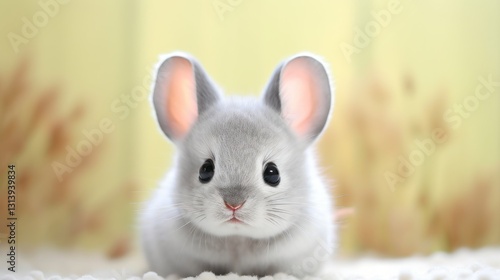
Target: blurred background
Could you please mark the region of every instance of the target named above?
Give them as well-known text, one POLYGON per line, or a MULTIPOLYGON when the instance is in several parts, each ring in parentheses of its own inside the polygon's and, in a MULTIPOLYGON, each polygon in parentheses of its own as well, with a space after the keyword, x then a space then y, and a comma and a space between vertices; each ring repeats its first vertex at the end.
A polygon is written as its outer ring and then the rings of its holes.
MULTIPOLYGON (((114 259, 136 253, 136 219, 142 204, 171 165, 174 149, 156 126, 148 99, 152 70, 160 55, 178 50, 192 53, 227 94, 259 95, 276 64, 301 50, 316 53, 330 64, 336 87, 334 116, 316 148, 326 177, 332 182, 332 196, 336 202, 340 235, 339 254, 345 256, 373 253, 392 257, 500 245, 500 1, 486 0, 473 2, 464 0, 424 1, 397 0, 349 1, 261 1, 227 0, 194 1, 40 0, 40 1, 0 1, 0 179, 0 220, 7 221, 7 165, 15 163, 17 189, 18 245, 26 250, 49 247, 95 251, 114 259)), ((1 246, 6 246, 7 230, 1 226, 1 246)))

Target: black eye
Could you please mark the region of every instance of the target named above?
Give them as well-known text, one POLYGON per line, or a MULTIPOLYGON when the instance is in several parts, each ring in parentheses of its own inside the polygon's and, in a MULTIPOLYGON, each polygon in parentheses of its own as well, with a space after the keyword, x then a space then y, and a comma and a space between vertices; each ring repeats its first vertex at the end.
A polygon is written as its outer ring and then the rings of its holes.
POLYGON ((207 183, 211 180, 214 175, 214 173, 215 167, 213 162, 211 159, 207 159, 200 168, 199 173, 199 181, 202 183, 207 183))
POLYGON ((278 185, 280 182, 280 177, 279 172, 277 167, 274 163, 270 162, 271 163, 266 164, 263 174, 263 178, 265 182, 269 185, 274 187, 278 185))

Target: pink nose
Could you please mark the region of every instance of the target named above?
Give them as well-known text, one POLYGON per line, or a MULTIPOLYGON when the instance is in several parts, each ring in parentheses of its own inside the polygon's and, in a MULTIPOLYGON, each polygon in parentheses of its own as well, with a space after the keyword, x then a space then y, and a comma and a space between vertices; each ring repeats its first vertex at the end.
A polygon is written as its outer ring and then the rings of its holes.
POLYGON ((244 203, 244 202, 240 204, 236 205, 232 205, 228 203, 225 200, 224 202, 225 206, 229 209, 235 211, 242 207, 244 203))

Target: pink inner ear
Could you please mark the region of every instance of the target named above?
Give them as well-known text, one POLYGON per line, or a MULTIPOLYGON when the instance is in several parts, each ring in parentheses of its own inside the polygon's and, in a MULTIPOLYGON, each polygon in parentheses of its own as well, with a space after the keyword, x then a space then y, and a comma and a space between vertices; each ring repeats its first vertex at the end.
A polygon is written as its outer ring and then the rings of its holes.
POLYGON ((188 60, 181 58, 174 60, 174 63, 171 67, 171 72, 167 87, 163 90, 167 91, 163 95, 167 97, 164 104, 165 110, 170 124, 170 128, 175 138, 182 138, 189 130, 198 116, 195 81, 194 78, 194 72, 191 64, 188 60))
POLYGON ((282 114, 291 127, 298 135, 303 136, 310 132, 311 125, 314 121, 314 111, 318 106, 317 93, 320 92, 316 83, 306 62, 298 59, 288 63, 285 67, 281 77, 280 93, 282 102, 282 114))

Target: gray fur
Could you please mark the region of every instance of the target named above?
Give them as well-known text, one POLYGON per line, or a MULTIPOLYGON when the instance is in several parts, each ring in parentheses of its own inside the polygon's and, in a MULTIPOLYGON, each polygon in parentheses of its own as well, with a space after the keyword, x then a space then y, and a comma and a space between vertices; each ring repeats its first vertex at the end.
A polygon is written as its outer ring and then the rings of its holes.
POLYGON ((280 79, 282 67, 282 65, 280 65, 274 72, 268 84, 264 93, 264 102, 279 113, 281 113, 281 103, 279 94, 280 84, 280 79))
MULTIPOLYGON (((314 253, 322 247, 330 257, 334 246, 335 236, 329 187, 318 172, 309 141, 299 138, 292 132, 279 113, 280 108, 279 91, 279 67, 265 91, 263 100, 248 98, 222 98, 200 66, 195 62, 198 103, 200 110, 198 118, 184 139, 175 143, 178 149, 173 166, 148 204, 140 219, 142 245, 151 269, 164 276, 175 274, 185 277, 197 275, 204 271, 212 271, 218 274, 235 273, 264 276, 280 272, 286 272, 300 276, 314 273, 320 266, 310 267, 310 258, 319 265, 326 259, 316 260, 314 253), (278 166, 282 182, 276 187, 272 187, 263 182, 262 175, 265 164, 271 161, 278 166), (215 175, 209 183, 203 184, 198 181, 199 168, 209 157, 215 163, 215 175), (236 214, 247 224, 232 224, 223 222, 232 217, 232 212, 225 208, 224 199, 229 203, 245 203, 236 214)), ((314 132, 317 136, 329 119, 325 108, 319 108, 320 115, 325 119, 318 119, 314 132)), ((328 76, 322 77, 324 83, 329 84, 328 76)), ((161 125, 165 120, 157 113, 161 125)))
POLYGON ((209 108, 213 104, 217 102, 220 98, 216 87, 209 77, 205 72, 199 63, 193 59, 191 59, 192 64, 193 63, 195 75, 197 95, 198 113, 200 114, 209 108))

